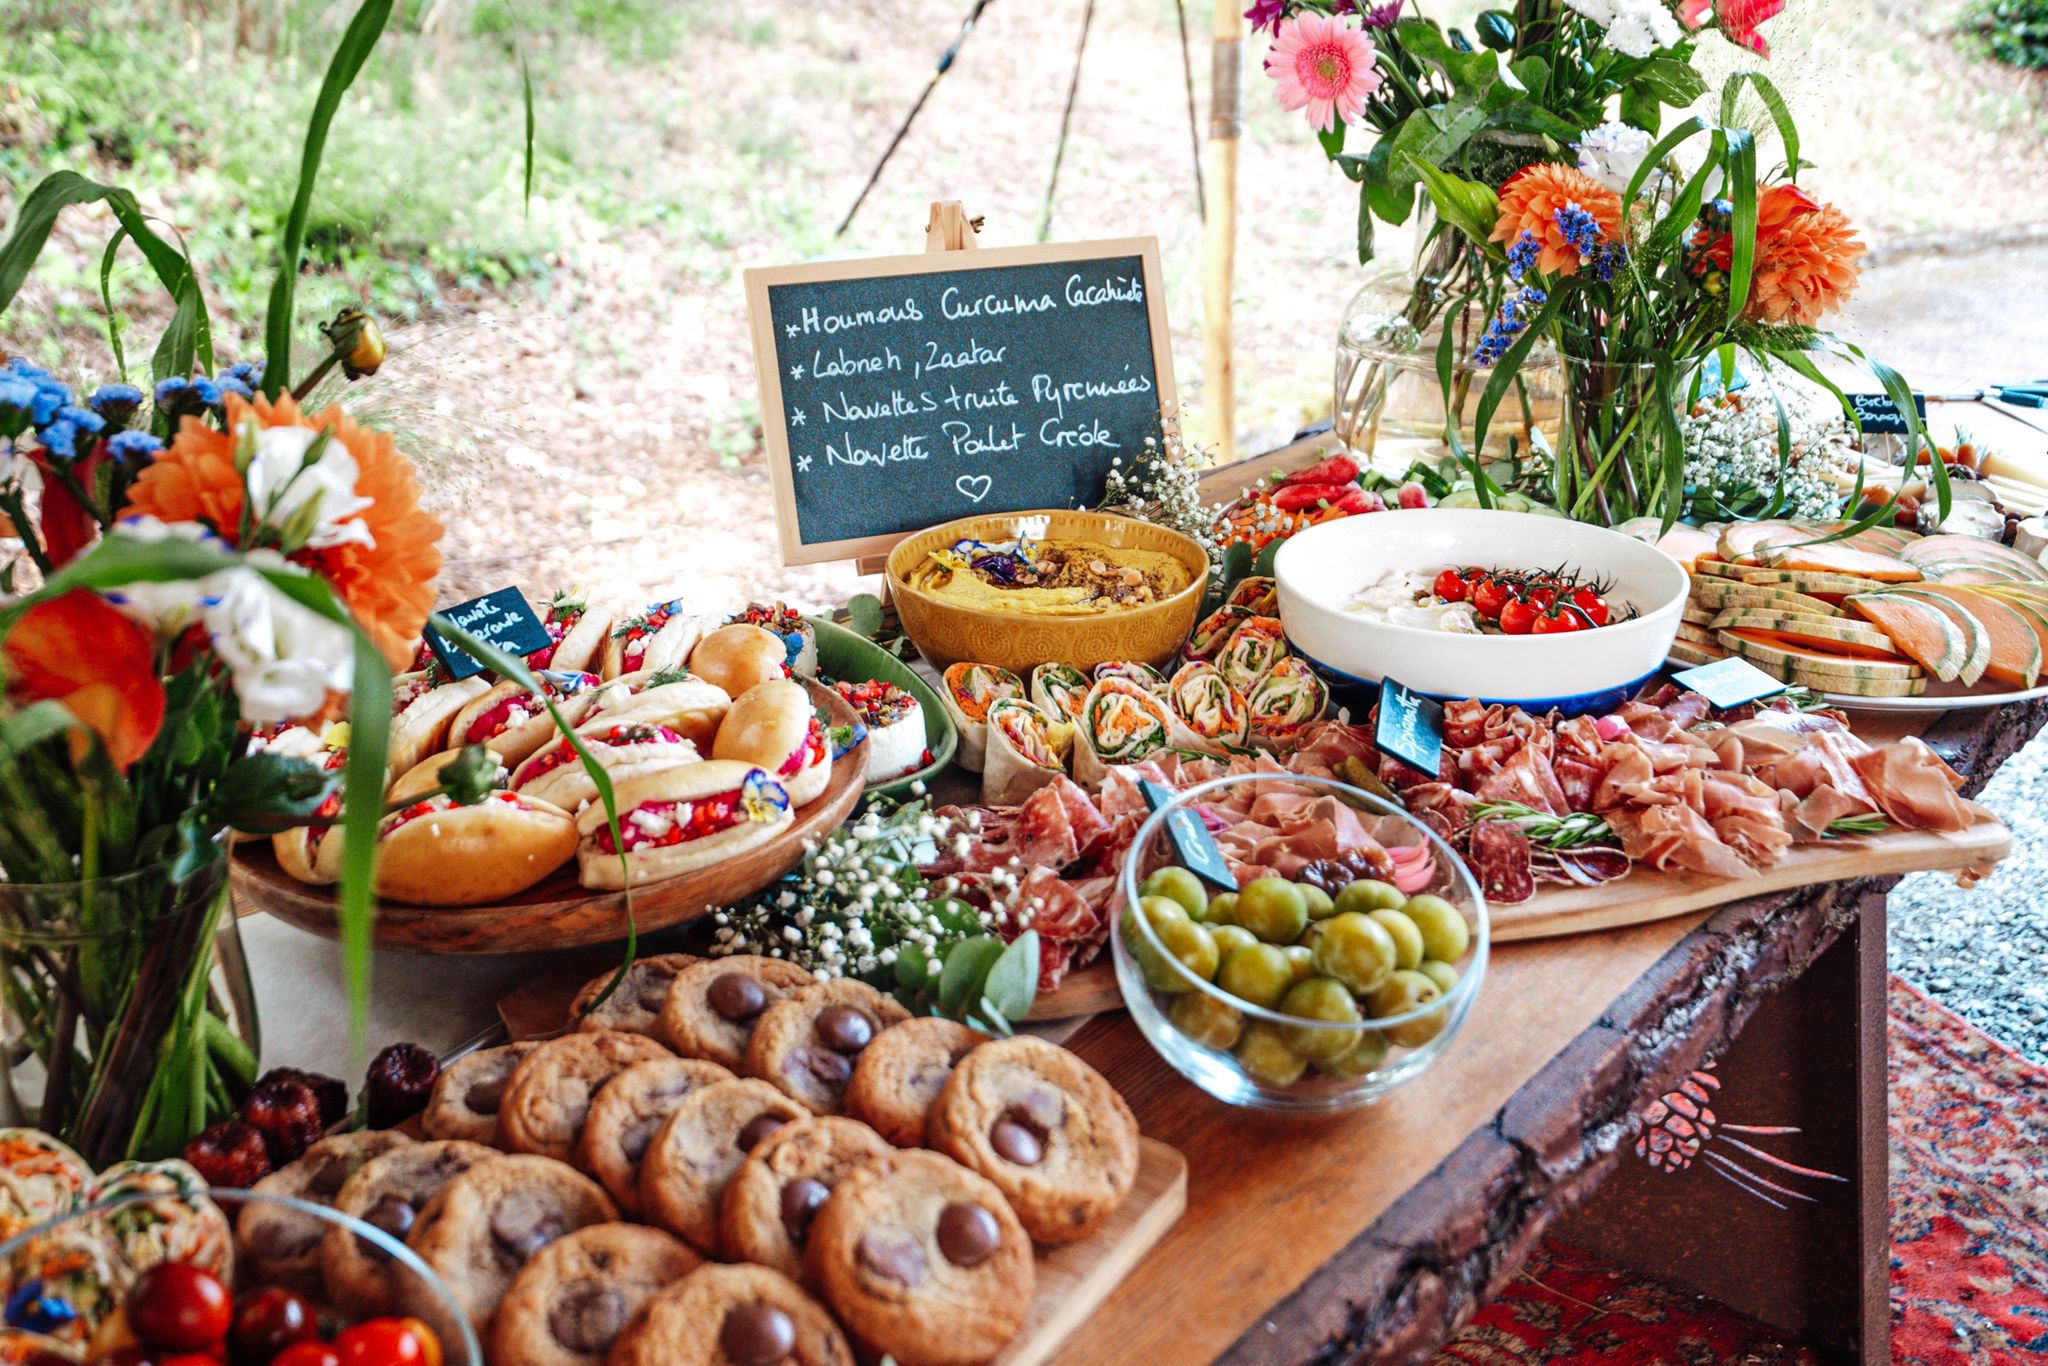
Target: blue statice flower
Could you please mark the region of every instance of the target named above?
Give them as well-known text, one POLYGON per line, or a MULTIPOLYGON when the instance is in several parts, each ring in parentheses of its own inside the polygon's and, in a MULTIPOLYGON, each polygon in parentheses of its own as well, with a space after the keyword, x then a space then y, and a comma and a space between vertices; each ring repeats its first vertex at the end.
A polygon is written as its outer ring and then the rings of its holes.
POLYGON ((1490 323, 1474 353, 1474 362, 1480 365, 1490 365, 1501 359, 1519 334, 1526 329, 1536 310, 1548 301, 1546 292, 1534 286, 1526 286, 1504 301, 1498 314, 1490 323))
POLYGON ((37 386, 30 380, 11 374, 0 374, 0 430, 17 433, 28 424, 38 393, 37 386))
POLYGON ((73 396, 69 388, 57 381, 45 379, 35 382, 37 386, 35 397, 31 406, 31 421, 39 428, 55 421, 58 411, 72 404, 73 396))
POLYGON ((124 424, 133 416, 145 398, 140 388, 124 383, 113 383, 99 386, 87 400, 92 410, 111 423, 124 424))
POLYGON ((182 403, 192 383, 188 378, 175 376, 157 382, 153 394, 154 402, 159 409, 167 412, 182 403))
POLYGON ((106 427, 106 421, 98 414, 89 409, 71 405, 65 405, 57 410, 53 421, 68 422, 81 431, 90 435, 98 435, 106 427))
POLYGON ((107 439, 106 447, 108 454, 118 463, 125 465, 140 465, 149 463, 164 447, 164 443, 152 433, 139 430, 124 430, 107 439))
POLYGON ((218 378, 223 382, 230 380, 237 380, 253 389, 262 383, 265 367, 263 362, 243 362, 228 367, 218 378))
POLYGON ((79 431, 73 424, 67 421, 55 421, 38 428, 36 435, 41 445, 53 458, 67 461, 76 459, 79 454, 79 431))
POLYGON ((192 379, 189 392, 192 400, 197 406, 212 409, 220 408, 224 402, 220 386, 210 378, 202 376, 192 379))
POLYGON ((255 391, 254 386, 242 377, 224 373, 214 381, 222 395, 232 393, 246 400, 253 399, 255 391))
POLYGON ((1610 283, 1619 269, 1627 260, 1627 249, 1619 244, 1603 244, 1598 253, 1593 264, 1596 276, 1602 283, 1610 283))
POLYGON ((1527 272, 1535 267, 1540 254, 1540 244, 1532 231, 1525 229, 1517 237, 1507 253, 1509 277, 1519 284, 1527 272))
POLYGON ((1575 201, 1569 201, 1552 215, 1554 221, 1570 245, 1577 251, 1581 266, 1590 263, 1598 252, 1600 232, 1598 221, 1575 201))

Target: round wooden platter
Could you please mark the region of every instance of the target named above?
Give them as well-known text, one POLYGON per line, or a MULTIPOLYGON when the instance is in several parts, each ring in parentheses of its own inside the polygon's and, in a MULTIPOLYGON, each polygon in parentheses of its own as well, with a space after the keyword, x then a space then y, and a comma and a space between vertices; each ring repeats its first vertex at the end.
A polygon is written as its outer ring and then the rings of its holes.
MULTIPOLYGON (((626 933, 624 895, 615 891, 592 891, 579 886, 575 860, 510 901, 488 906, 426 907, 380 901, 372 931, 377 948, 431 955, 483 955, 551 951, 622 940, 626 933)), ((869 752, 864 740, 834 762, 825 794, 797 811, 791 825, 769 842, 698 871, 633 888, 632 914, 641 935, 674 926, 740 900, 775 881, 802 860, 805 844, 844 822, 863 795, 869 752)), ((279 868, 267 839, 240 843, 230 867, 234 891, 247 902, 299 928, 333 939, 339 935, 334 889, 298 882, 279 868)), ((845 701, 813 679, 802 679, 835 726, 857 724, 857 716, 845 701)))

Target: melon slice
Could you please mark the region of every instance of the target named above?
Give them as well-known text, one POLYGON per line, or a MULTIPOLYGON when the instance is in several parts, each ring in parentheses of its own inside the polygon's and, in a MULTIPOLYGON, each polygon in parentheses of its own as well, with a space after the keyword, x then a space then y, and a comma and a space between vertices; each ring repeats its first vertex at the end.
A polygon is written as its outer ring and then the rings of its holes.
POLYGON ((1982 573, 1986 581, 2003 580, 2048 584, 2048 569, 2038 565, 2029 570, 2004 557, 1984 554, 1974 554, 1958 550, 1932 556, 1925 556, 1913 562, 1927 579, 1952 579, 1963 573, 1982 573))
POLYGON ((1668 658, 1690 666, 1696 666, 1714 662, 1726 657, 1726 652, 1716 645, 1701 644, 1681 638, 1674 641, 1668 651, 1668 658))
POLYGON ((1923 566, 1924 582, 1937 582, 1961 585, 1978 585, 2005 580, 2007 576, 2004 570, 1964 563, 1963 567, 1942 569, 1934 565, 1923 566))
POLYGON ((1715 643, 1714 631, 1708 626, 1684 620, 1677 628, 1677 639, 1697 644, 1710 645, 1715 643))
POLYGON ((1891 555, 1879 554, 1836 543, 1792 546, 1768 545, 1759 548, 1758 555, 1768 567, 1797 571, 1828 573, 1868 578, 1886 582, 1908 582, 1920 579, 1923 575, 1917 567, 1891 555))
POLYGON ((1776 520, 1733 524, 1721 533, 1718 543, 1718 553, 1723 560, 1756 562, 1757 551, 1764 545, 1812 540, 1811 532, 1789 521, 1776 520))
POLYGON ((1788 643, 1807 649, 1862 658, 1886 659, 1897 656, 1898 648, 1884 632, 1847 618, 1829 618, 1774 609, 1730 608, 1715 619, 1715 629, 1751 633, 1769 643, 1788 643))
POLYGON ((1981 591, 2003 598, 2020 598, 2048 604, 2048 586, 2027 581, 2018 581, 2009 579, 1975 586, 1981 591))
POLYGON ((1882 629, 1900 651, 1945 682, 1956 680, 1971 657, 1964 633, 1953 619, 1932 602, 1895 593, 1856 594, 1845 601, 1847 608, 1882 629))
POLYGON ((1691 572, 1696 578, 1704 576, 1720 579, 1739 580, 1752 567, 1732 563, 1725 560, 1703 557, 1694 563, 1691 572))
POLYGON ((2031 688, 2043 670, 2043 643, 2030 623, 2014 606, 1968 588, 1935 583, 1919 589, 1899 590, 1912 595, 1935 595, 1949 599, 1981 623, 1990 640, 1990 659, 1983 676, 2016 688, 2031 688))
POLYGON ((2015 567, 2017 577, 2035 578, 2044 572, 2042 564, 2032 557, 2001 543, 1979 537, 1949 534, 1941 534, 1922 538, 1900 551, 1900 557, 1913 563, 1929 558, 1939 559, 1959 555, 1970 558, 1985 558, 2009 562, 2015 567))
POLYGON ((1966 686, 1974 686, 1984 675, 1992 660, 1992 637, 1980 620, 1963 604, 1943 595, 1925 593, 1916 585, 1901 585, 1886 592, 1928 602, 1947 614, 1964 637, 1965 660, 1959 671, 1957 680, 1966 686))
POLYGON ((1749 638, 1749 633, 1722 631, 1717 633, 1718 642, 1730 652, 1776 671, 1796 668, 1820 675, 1854 679, 1897 680, 1924 678, 1923 669, 1903 659, 1877 660, 1854 659, 1793 645, 1749 638))
POLYGON ((1880 591, 1883 586, 1878 580, 1854 575, 1784 569, 1753 568, 1743 571, 1742 581, 1753 585, 1778 587, 1815 597, 1840 597, 1850 593, 1880 591))
POLYGON ((1714 553, 1718 544, 1718 536, 1713 532, 1690 526, 1679 524, 1673 526, 1654 542, 1655 547, 1690 570, 1702 555, 1714 553))
POLYGON ((1703 581, 1695 584, 1691 600, 1698 604, 1720 610, 1733 605, 1781 606, 1788 610, 1803 611, 1823 616, 1840 616, 1840 610, 1828 602, 1786 588, 1719 581, 1703 581))
POLYGON ((2043 651, 2043 672, 2048 672, 2048 601, 2023 597, 2001 596, 1995 600, 2012 608, 2023 620, 2034 633, 2043 651))

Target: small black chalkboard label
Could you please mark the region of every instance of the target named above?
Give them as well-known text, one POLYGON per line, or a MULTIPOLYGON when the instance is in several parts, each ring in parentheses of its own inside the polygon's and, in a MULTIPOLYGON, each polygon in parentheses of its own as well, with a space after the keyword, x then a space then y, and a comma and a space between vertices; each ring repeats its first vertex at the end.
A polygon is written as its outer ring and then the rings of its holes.
MULTIPOLYGON (((1903 414, 1888 394, 1880 393, 1851 393, 1845 395, 1856 415, 1862 431, 1866 434, 1906 434, 1909 429, 1903 414)), ((1915 392, 1912 397, 1916 415, 1925 422, 1925 396, 1915 392)))
MULTIPOLYGON (((1191 808, 1183 806, 1167 817, 1166 829, 1174 845, 1178 862, 1203 880, 1230 891, 1236 891, 1236 879, 1222 853, 1199 815, 1191 808)), ((1150 809, 1156 812, 1174 801, 1177 794, 1162 785, 1149 781, 1140 781, 1141 791, 1150 809)))
POLYGON ((1443 707, 1440 702, 1413 691, 1389 677, 1382 680, 1375 738, 1377 748, 1426 774, 1437 775, 1441 764, 1443 707))
MULTIPOLYGON (((507 587, 468 601, 440 613, 455 626, 514 657, 522 657, 547 646, 552 641, 545 626, 517 587, 507 587)), ((429 625, 424 634, 429 645, 452 679, 460 681, 484 671, 485 665, 456 644, 445 640, 429 625)))

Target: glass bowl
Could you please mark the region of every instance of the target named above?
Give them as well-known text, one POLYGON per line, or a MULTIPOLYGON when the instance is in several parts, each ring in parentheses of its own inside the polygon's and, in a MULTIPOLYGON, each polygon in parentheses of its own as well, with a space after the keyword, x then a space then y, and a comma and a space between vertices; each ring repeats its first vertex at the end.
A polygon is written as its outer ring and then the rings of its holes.
MULTIPOLYGON (((1384 799, 1334 780, 1280 773, 1222 777, 1188 788, 1141 825, 1120 874, 1125 910, 1111 936, 1117 980, 1130 1014, 1154 1049, 1189 1081, 1226 1103, 1283 1111, 1326 1112, 1354 1107, 1377 1099, 1426 1070, 1457 1036, 1479 992, 1489 954, 1489 920, 1483 893, 1462 860, 1433 830, 1384 799), (1141 887, 1154 871, 1180 861, 1169 826, 1193 818, 1215 832, 1254 812, 1275 819, 1282 807, 1297 811, 1296 822, 1357 823, 1387 856, 1363 855, 1397 884, 1325 862, 1294 870, 1307 881, 1373 881, 1309 922, 1294 942, 1318 940, 1342 911, 1362 916, 1422 896, 1442 898, 1464 923, 1466 944, 1449 966, 1456 981, 1400 981, 1382 995, 1394 969, 1377 983, 1361 973, 1384 955, 1379 934, 1347 923, 1343 940, 1354 952, 1294 955, 1292 983, 1323 978, 1328 967, 1353 984, 1334 979, 1304 995, 1340 1007, 1347 997, 1359 1019, 1316 1019, 1259 1004, 1224 989, 1217 981, 1272 985, 1270 952, 1232 968, 1215 927, 1235 920, 1236 911, 1210 905, 1220 916, 1199 933, 1166 929, 1184 958, 1169 947, 1154 916, 1161 908, 1141 908, 1141 887), (1205 935, 1216 954, 1200 947, 1205 935)), ((1438 922, 1428 946, 1448 950, 1457 940, 1440 906, 1417 912, 1438 922)), ((1412 956, 1414 941, 1387 933, 1399 961, 1412 956)), ((1426 962, 1411 971, 1448 975, 1426 962)), ((1229 938, 1244 948, 1245 926, 1229 938)))
POLYGON ((438 1276, 407 1246, 381 1230, 329 1207, 296 1198, 231 1189, 204 1189, 139 1163, 135 1173, 149 1189, 104 1197, 37 1225, 0 1244, 0 1302, 4 1302, 6 1323, 0 1326, 0 1361, 26 1360, 35 1346, 48 1345, 65 1357, 96 1356, 129 1340, 117 1307, 140 1272, 161 1261, 187 1260, 223 1277, 237 1300, 261 1286, 278 1285, 304 1295, 316 1309, 324 1333, 377 1314, 349 1314, 337 1310, 321 1284, 318 1263, 273 1272, 247 1251, 242 1235, 250 1221, 264 1220, 274 1238, 311 1248, 338 1229, 389 1270, 390 1314, 418 1318, 439 1336, 445 1366, 485 1366, 483 1350, 465 1315, 438 1276), (36 1329, 55 1334, 55 1344, 37 1336, 36 1329))

